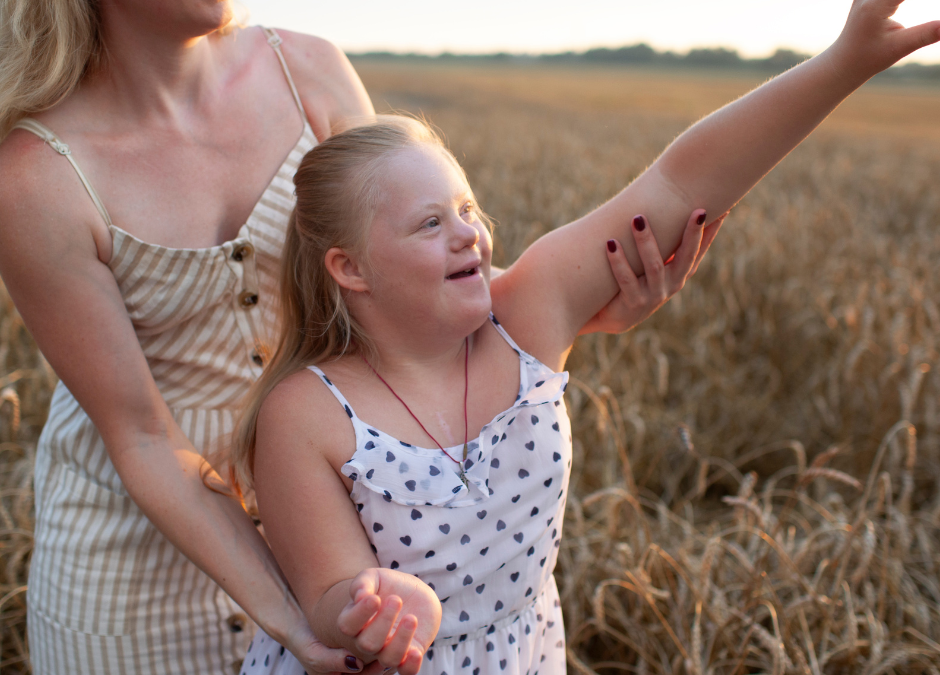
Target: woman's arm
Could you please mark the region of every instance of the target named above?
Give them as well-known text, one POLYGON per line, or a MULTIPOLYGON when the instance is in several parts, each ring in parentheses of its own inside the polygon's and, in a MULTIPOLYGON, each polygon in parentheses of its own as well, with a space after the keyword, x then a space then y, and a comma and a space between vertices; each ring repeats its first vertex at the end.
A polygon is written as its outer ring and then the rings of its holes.
POLYGON ((204 487, 205 463, 175 423, 152 377, 110 269, 100 261, 92 233, 100 218, 71 168, 38 139, 24 132, 15 132, 0 147, 0 165, 3 169, 0 185, 0 273, 22 317, 46 358, 99 430, 115 468, 132 499, 168 540, 221 586, 264 629, 292 650, 310 670, 352 672, 345 664, 346 652, 329 650, 317 642, 266 543, 237 501, 204 487))
POLYGON ((872 76, 920 47, 940 41, 940 21, 905 30, 890 19, 900 0, 855 0, 843 33, 829 49, 703 119, 680 136, 644 174, 611 201, 576 222, 547 234, 529 248, 509 270, 493 282, 494 307, 509 331, 527 349, 548 364, 559 367, 578 330, 613 297, 618 287, 604 260, 602 245, 610 238, 621 242, 633 269, 639 270, 639 259, 631 237, 627 233, 636 214, 642 213, 654 227, 660 248, 667 256, 679 243, 689 211, 700 206, 713 214, 726 212, 837 107, 840 102, 872 76))
POLYGON ((420 667, 423 655, 435 637, 441 620, 441 607, 435 592, 414 576, 379 567, 348 491, 352 484, 337 473, 355 447, 355 434, 346 414, 316 375, 304 370, 285 379, 267 396, 259 415, 255 450, 254 487, 268 540, 315 632, 328 645, 346 647, 368 662, 377 660, 386 667, 398 667, 402 675, 413 675, 420 667), (359 633, 347 626, 343 613, 351 599, 381 598, 381 608, 375 620, 359 633), (397 615, 403 616, 393 634, 392 629, 397 615))

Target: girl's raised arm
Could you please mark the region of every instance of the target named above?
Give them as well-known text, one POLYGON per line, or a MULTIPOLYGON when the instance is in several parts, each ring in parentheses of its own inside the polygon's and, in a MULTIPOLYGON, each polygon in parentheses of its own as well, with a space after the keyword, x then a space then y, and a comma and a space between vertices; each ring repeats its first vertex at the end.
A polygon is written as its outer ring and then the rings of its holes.
POLYGON ((712 215, 726 212, 830 114, 848 96, 872 76, 920 48, 940 40, 940 21, 905 29, 891 18, 903 0, 855 0, 842 34, 829 49, 701 120, 678 138, 644 174, 612 200, 576 222, 549 233, 532 245, 508 271, 492 282, 494 311, 523 347, 552 367, 562 367, 567 350, 583 325, 613 297, 618 287, 604 257, 607 240, 619 240, 634 270, 641 270, 637 249, 627 228, 634 227, 641 232, 651 223, 664 258, 679 245, 689 212, 700 207, 712 215), (645 213, 649 220, 634 216, 645 213))

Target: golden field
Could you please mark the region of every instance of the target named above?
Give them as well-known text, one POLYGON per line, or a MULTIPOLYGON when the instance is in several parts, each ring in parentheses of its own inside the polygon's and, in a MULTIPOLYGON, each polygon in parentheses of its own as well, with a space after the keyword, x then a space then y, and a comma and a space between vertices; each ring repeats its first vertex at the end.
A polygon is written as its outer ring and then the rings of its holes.
MULTIPOLYGON (((736 208, 696 277, 659 314, 626 335, 582 337, 571 354, 568 402, 575 431, 575 462, 558 577, 566 617, 570 673, 685 673, 940 674, 940 264, 940 88, 869 86, 857 94, 736 208)), ((497 264, 508 264, 534 238, 585 213, 630 183, 687 124, 758 84, 758 80, 700 72, 360 61, 355 63, 378 108, 422 112, 445 133, 486 210, 497 220, 497 264)), ((27 672, 24 591, 31 541, 30 465, 54 380, 6 296, 0 293, 0 672, 27 672)))

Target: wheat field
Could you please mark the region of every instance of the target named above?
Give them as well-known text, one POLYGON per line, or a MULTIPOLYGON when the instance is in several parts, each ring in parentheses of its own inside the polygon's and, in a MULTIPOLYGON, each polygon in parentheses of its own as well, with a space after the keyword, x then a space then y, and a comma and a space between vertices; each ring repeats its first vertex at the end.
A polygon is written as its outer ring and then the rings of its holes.
MULTIPOLYGON (((940 674, 940 279, 940 88, 867 87, 854 96, 736 208, 694 280, 656 316, 626 335, 581 337, 571 355, 568 401, 575 432, 575 461, 558 577, 566 619, 570 672, 579 674, 920 673, 940 674)), ((630 183, 687 124, 759 83, 754 80, 706 73, 363 61, 355 63, 378 108, 422 113, 442 130, 465 168, 482 205, 497 221, 496 263, 506 265, 536 237, 587 212, 630 183)), ((54 380, 6 295, 0 293, 0 672, 28 672, 24 592, 31 544, 31 464, 54 380)))

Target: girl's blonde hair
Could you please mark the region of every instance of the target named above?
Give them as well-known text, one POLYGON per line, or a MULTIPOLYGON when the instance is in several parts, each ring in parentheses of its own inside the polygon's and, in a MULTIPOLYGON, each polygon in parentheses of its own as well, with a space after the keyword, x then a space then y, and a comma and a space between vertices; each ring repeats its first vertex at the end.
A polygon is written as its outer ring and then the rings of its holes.
POLYGON ((459 167, 437 133, 422 121, 402 116, 378 116, 375 121, 346 130, 329 138, 306 154, 295 175, 296 205, 290 217, 282 259, 280 285, 280 338, 272 359, 250 391, 233 441, 231 463, 233 484, 240 490, 251 489, 258 415, 265 397, 286 377, 310 365, 336 359, 353 351, 372 355, 372 342, 348 311, 343 290, 325 268, 325 254, 333 247, 364 254, 366 235, 374 217, 380 195, 379 177, 390 153, 407 148, 429 145, 440 149, 459 167))

